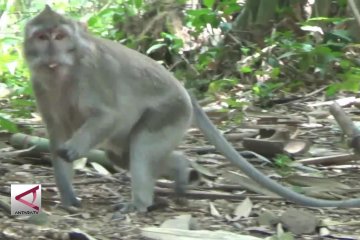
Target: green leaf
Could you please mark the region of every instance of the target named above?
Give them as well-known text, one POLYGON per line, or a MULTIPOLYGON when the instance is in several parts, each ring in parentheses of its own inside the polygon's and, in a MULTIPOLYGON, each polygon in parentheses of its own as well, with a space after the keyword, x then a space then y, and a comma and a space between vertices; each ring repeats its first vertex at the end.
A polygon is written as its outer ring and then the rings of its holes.
POLYGON ((11 45, 15 45, 21 42, 23 40, 19 37, 15 36, 3 36, 5 37, 1 37, 0 40, 1 44, 11 45))
POLYGON ((89 18, 87 22, 88 26, 95 26, 99 21, 99 17, 97 16, 93 16, 89 18))
POLYGON ((357 92, 360 88, 360 78, 359 74, 353 73, 349 73, 347 74, 346 75, 346 79, 341 85, 342 89, 350 91, 357 92))
POLYGON ((187 24, 190 27, 195 27, 196 31, 200 31, 200 30, 205 28, 207 24, 209 24, 213 27, 218 27, 220 23, 220 18, 218 18, 217 13, 208 8, 202 8, 204 9, 193 10, 189 10, 186 12, 188 17, 187 24))
POLYGON ((224 10, 224 14, 227 15, 231 15, 241 10, 241 6, 237 3, 229 3, 231 4, 227 4, 226 8, 224 10))
POLYGON ((240 72, 245 73, 250 73, 254 70, 250 67, 248 66, 242 66, 239 70, 240 72))
POLYGON ((321 17, 317 17, 313 18, 309 18, 305 23, 317 22, 320 21, 326 23, 340 23, 345 22, 351 20, 350 18, 337 18, 321 17))
POLYGON ((29 107, 34 106, 34 102, 32 101, 27 100, 23 99, 15 99, 11 100, 11 106, 14 107, 14 106, 17 107, 29 107))
POLYGON ((241 49, 241 51, 244 55, 248 55, 251 49, 247 47, 241 47, 240 51, 241 49))
POLYGON ((287 52, 283 54, 278 57, 279 60, 284 58, 288 58, 292 56, 297 55, 297 53, 293 52, 287 52))
POLYGON ((314 48, 312 45, 308 44, 303 44, 302 46, 302 50, 305 52, 311 52, 314 48))
POLYGON ((345 59, 342 59, 340 62, 340 64, 341 68, 345 69, 349 69, 351 66, 352 65, 350 61, 345 59))
POLYGON ((160 44, 156 44, 150 47, 146 52, 147 55, 167 45, 164 43, 158 43, 160 44))
POLYGON ((113 15, 118 13, 121 14, 121 11, 120 13, 118 8, 113 8, 109 7, 111 8, 106 8, 100 11, 97 15, 99 17, 112 17, 113 15))
POLYGON ((278 67, 276 67, 271 70, 271 74, 270 74, 272 78, 278 78, 281 72, 280 68, 278 67))
POLYGON ((10 132, 14 133, 18 132, 18 129, 15 123, 7 119, 0 115, 0 129, 4 129, 10 132))
POLYGON ((252 91, 257 95, 259 95, 261 91, 259 86, 257 85, 256 85, 252 87, 252 91))
POLYGON ((334 96, 340 89, 339 85, 341 84, 338 83, 333 83, 335 84, 331 84, 326 90, 326 95, 329 96, 334 96))
POLYGON ((345 30, 337 29, 339 30, 334 30, 330 33, 334 36, 346 42, 350 42, 353 40, 348 36, 350 35, 349 31, 345 30))
POLYGON ((126 10, 126 12, 130 15, 128 16, 133 16, 137 15, 138 12, 136 7, 134 5, 126 4, 124 6, 126 10))
POLYGON ((186 12, 189 16, 198 17, 204 15, 208 15, 212 13, 212 10, 206 9, 199 9, 195 10, 187 10, 186 12))
POLYGON ((216 92, 220 90, 229 89, 230 89, 237 84, 237 80, 235 79, 222 79, 214 81, 213 82, 209 84, 209 92, 216 92))
POLYGON ((215 0, 204 0, 203 3, 206 7, 211 8, 213 7, 215 0))
POLYGON ((175 35, 164 32, 163 33, 162 31, 161 36, 168 39, 172 41, 175 37, 176 39, 176 36, 175 35))
POLYGON ((143 0, 136 0, 134 1, 136 8, 140 9, 138 8, 142 8, 141 7, 143 4, 143 0))

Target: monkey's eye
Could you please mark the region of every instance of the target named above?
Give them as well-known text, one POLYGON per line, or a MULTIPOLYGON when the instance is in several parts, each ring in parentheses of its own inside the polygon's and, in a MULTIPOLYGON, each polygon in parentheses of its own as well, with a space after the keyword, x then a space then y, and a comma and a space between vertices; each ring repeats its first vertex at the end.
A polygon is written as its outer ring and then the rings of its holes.
POLYGON ((66 33, 60 32, 61 33, 57 33, 55 36, 55 40, 61 40, 67 37, 66 33))
POLYGON ((37 34, 36 38, 43 41, 48 39, 47 35, 43 33, 39 33, 41 34, 37 34))

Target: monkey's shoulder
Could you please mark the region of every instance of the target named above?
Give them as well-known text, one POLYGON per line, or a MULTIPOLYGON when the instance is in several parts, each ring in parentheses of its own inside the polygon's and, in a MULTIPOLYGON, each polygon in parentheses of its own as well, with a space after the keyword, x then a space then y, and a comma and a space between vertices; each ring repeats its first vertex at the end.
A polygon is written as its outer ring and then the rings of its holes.
MULTIPOLYGON (((106 39, 94 36, 91 36, 93 42, 96 47, 97 56, 101 57, 98 61, 102 69, 110 69, 107 73, 112 72, 117 72, 121 78, 133 79, 134 81, 141 82, 141 84, 149 85, 148 87, 158 87, 157 84, 173 85, 178 80, 173 75, 173 74, 160 64, 151 58, 141 53, 122 44, 106 39)), ((142 86, 143 89, 146 86, 142 86)))

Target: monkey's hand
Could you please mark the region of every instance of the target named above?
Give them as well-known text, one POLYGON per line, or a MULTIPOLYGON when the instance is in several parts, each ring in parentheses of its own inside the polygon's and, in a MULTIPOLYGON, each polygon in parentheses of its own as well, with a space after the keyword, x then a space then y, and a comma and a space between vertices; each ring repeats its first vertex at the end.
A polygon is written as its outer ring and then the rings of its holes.
POLYGON ((70 146, 67 144, 63 144, 63 145, 59 147, 57 151, 56 150, 57 155, 63 159, 68 162, 72 162, 80 158, 80 154, 79 153, 74 147, 70 146))

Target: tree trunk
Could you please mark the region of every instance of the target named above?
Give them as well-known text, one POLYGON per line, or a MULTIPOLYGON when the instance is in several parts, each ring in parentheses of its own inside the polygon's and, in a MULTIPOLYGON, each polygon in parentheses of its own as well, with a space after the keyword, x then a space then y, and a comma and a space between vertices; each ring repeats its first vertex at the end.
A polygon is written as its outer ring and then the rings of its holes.
MULTIPOLYGON (((348 23, 348 29, 350 33, 350 36, 355 40, 353 41, 359 42, 360 40, 360 30, 359 32, 360 25, 359 21, 360 19, 355 19, 348 23)), ((351 4, 348 3, 347 8, 347 16, 352 17, 354 16, 356 12, 359 13, 360 11, 360 2, 358 1, 352 1, 355 6, 355 8, 352 8, 351 4)), ((357 13, 356 15, 358 15, 357 13)))

